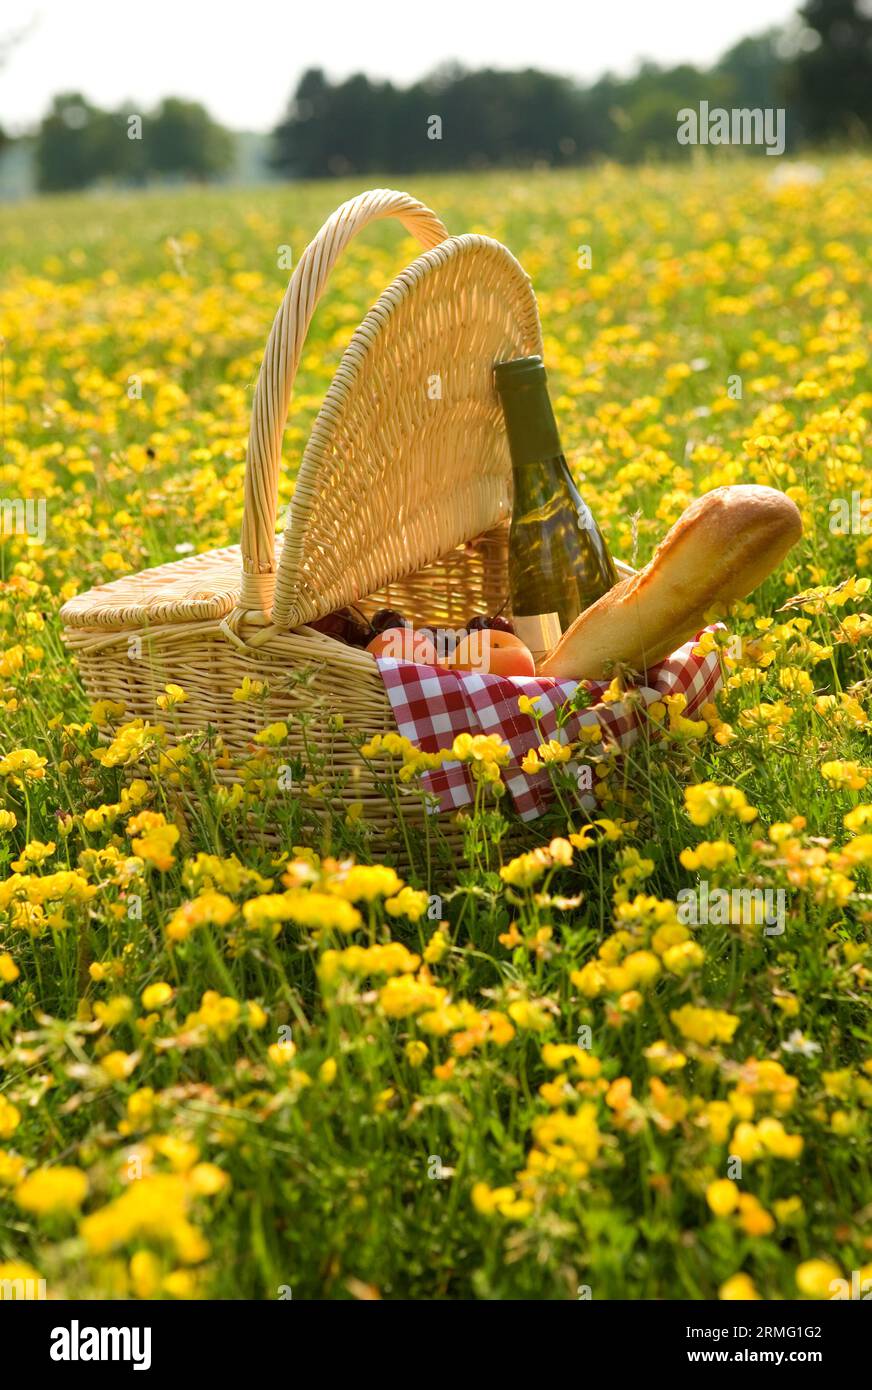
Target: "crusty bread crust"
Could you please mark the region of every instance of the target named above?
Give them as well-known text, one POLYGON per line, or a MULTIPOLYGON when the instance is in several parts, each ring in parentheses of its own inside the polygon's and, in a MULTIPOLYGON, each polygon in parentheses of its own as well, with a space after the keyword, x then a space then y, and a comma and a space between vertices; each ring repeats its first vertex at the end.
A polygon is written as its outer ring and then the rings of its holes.
POLYGON ((780 491, 756 484, 720 487, 695 500, 683 513, 640 573, 621 581, 578 617, 537 670, 538 674, 575 679, 603 679, 616 662, 640 672, 666 657, 737 600, 745 597, 773 570, 802 534, 801 518, 795 503, 780 491))

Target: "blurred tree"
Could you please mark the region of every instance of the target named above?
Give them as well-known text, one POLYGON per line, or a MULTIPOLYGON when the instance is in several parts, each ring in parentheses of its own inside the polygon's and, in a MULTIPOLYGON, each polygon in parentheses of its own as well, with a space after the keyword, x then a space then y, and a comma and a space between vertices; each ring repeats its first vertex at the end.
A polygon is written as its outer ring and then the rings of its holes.
POLYGON ((780 49, 781 30, 770 29, 761 34, 743 39, 724 54, 717 64, 717 72, 728 79, 729 100, 722 104, 743 108, 776 107, 782 103, 784 64, 780 49))
POLYGON ((71 92, 56 96, 48 113, 43 119, 38 130, 35 155, 38 187, 44 191, 61 191, 81 188, 94 181, 101 173, 101 150, 104 138, 98 130, 101 113, 79 93, 71 92))
POLYGON ((151 174, 176 174, 201 180, 224 172, 234 159, 235 143, 229 132, 215 122, 200 105, 168 97, 154 115, 142 118, 142 139, 131 139, 131 104, 115 112, 101 111, 76 92, 55 97, 52 107, 41 123, 36 142, 37 184, 42 191, 63 191, 86 187, 104 178, 130 182, 145 182, 151 174))
POLYGON ((302 178, 390 169, 399 172, 417 168, 452 169, 497 164, 565 163, 577 158, 578 92, 567 79, 533 70, 512 73, 487 70, 469 72, 450 64, 404 90, 387 83, 376 84, 360 73, 332 86, 317 68, 304 73, 289 105, 288 114, 273 133, 273 167, 302 178))
POLYGON ((272 166, 291 176, 314 177, 369 172, 376 169, 401 168, 402 164, 391 161, 390 132, 395 118, 399 94, 391 83, 373 84, 364 74, 356 74, 336 85, 329 84, 320 69, 309 69, 301 77, 289 106, 287 115, 273 133, 272 166))
POLYGON ((144 120, 143 152, 147 168, 161 174, 175 174, 194 179, 207 179, 226 172, 231 166, 234 156, 234 143, 230 132, 215 121, 201 104, 176 98, 166 98, 154 114, 144 120))
POLYGON ((788 75, 789 96, 797 103, 804 134, 812 140, 846 137, 868 139, 872 130, 872 7, 867 0, 808 0, 799 12, 806 27, 805 39, 788 75))

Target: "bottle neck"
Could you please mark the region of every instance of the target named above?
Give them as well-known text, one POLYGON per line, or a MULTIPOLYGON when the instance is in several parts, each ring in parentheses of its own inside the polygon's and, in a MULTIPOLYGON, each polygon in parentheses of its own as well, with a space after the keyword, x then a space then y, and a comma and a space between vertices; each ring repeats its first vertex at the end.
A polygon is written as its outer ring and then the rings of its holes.
POLYGON ((500 392, 506 425, 513 470, 516 475, 548 460, 559 460, 562 456, 559 434, 543 374, 543 380, 514 385, 500 392))

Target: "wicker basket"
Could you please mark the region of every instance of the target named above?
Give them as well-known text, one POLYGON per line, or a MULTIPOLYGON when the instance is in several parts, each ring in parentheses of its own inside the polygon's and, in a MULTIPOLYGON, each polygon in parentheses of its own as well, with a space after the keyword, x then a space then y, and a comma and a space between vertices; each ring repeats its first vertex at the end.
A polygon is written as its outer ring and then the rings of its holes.
MULTIPOLYGON (((162 722, 175 737, 213 726, 221 736, 233 762, 250 751, 258 730, 280 719, 288 724, 287 761, 315 746, 341 801, 359 803, 383 852, 396 840, 397 805, 386 797, 382 773, 362 760, 349 733, 371 734, 396 728, 375 659, 305 626, 348 602, 370 612, 381 606, 397 607, 415 621, 456 629, 473 612, 498 610, 507 596, 507 527, 511 495, 511 469, 501 412, 491 379, 493 362, 542 351, 536 300, 528 276, 504 245, 481 235, 450 236, 435 214, 406 193, 375 189, 345 203, 326 222, 300 259, 273 324, 256 387, 247 455, 241 544, 167 564, 102 585, 68 602, 62 612, 66 641, 76 654, 89 696, 124 701, 127 717, 162 722), (368 222, 395 215, 426 249, 384 292, 363 319, 343 356, 302 457, 283 542, 275 533, 282 441, 294 380, 313 313, 341 251, 368 222), (245 676, 269 682, 270 696, 262 706, 232 700, 245 676), (182 686, 188 698, 166 717, 155 702, 170 681, 182 686)), ((402 811, 416 821, 424 814, 420 797, 410 789, 402 811)))

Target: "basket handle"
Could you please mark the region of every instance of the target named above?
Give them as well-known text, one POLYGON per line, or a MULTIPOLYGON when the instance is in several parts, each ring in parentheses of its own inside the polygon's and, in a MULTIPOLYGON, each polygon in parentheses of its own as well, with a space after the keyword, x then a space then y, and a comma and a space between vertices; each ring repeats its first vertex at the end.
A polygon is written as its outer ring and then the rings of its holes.
POLYGON ((353 237, 369 223, 393 215, 428 249, 448 238, 447 229, 431 210, 406 192, 375 188, 342 204, 323 225, 298 261, 272 326, 255 389, 247 453, 241 542, 242 574, 239 608, 271 612, 275 583, 275 526, 282 442, 294 381, 311 318, 338 257, 353 237))

